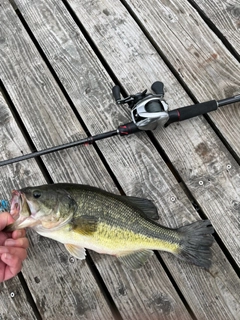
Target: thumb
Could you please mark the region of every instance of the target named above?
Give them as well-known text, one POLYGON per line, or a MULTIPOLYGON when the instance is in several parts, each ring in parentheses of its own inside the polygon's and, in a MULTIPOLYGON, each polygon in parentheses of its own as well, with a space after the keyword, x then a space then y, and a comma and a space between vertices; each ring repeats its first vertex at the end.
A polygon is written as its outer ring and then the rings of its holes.
POLYGON ((2 230, 8 225, 14 222, 15 221, 9 212, 2 212, 4 213, 0 213, 0 231, 2 230))

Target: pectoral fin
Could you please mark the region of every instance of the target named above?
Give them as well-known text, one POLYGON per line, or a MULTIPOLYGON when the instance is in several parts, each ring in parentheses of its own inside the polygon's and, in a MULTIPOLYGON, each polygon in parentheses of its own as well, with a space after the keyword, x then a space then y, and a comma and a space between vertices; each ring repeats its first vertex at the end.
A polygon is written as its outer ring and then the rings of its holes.
POLYGON ((153 255, 153 251, 151 250, 140 250, 142 251, 136 251, 129 253, 125 255, 119 255, 117 256, 120 261, 129 268, 134 270, 139 269, 143 266, 148 259, 153 255))
POLYGON ((86 255, 86 253, 85 248, 80 247, 75 245, 69 244, 65 244, 65 247, 70 254, 78 259, 83 260, 85 259, 86 255))
POLYGON ((76 232, 78 232, 83 235, 90 235, 96 231, 97 230, 98 222, 99 219, 97 217, 88 215, 83 215, 79 217, 73 219, 71 223, 72 229, 76 232))

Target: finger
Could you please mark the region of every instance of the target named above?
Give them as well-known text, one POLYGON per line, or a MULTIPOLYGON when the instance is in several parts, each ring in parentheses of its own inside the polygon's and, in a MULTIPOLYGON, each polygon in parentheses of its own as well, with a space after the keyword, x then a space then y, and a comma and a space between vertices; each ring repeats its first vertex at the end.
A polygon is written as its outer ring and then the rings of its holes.
POLYGON ((20 238, 13 240, 15 239, 7 239, 4 244, 5 246, 10 247, 15 247, 27 249, 29 246, 29 242, 27 238, 25 236, 24 238, 20 238))
POLYGON ((15 276, 21 271, 22 265, 22 260, 18 257, 20 256, 16 256, 9 253, 3 253, 1 256, 1 260, 7 265, 5 270, 4 281, 5 281, 15 276))
POLYGON ((0 230, 0 245, 3 245, 7 238, 8 238, 12 237, 10 236, 4 232, 1 232, 0 230))
POLYGON ((11 255, 19 257, 20 260, 22 261, 26 259, 27 255, 27 250, 25 248, 15 247, 11 247, 4 246, 0 247, 0 254, 3 253, 1 254, 9 253, 11 255))
POLYGON ((6 264, 1 260, 1 253, 0 255, 0 282, 3 282, 4 281, 5 269, 6 264))
POLYGON ((11 213, 6 212, 2 212, 4 213, 1 213, 0 226, 0 230, 2 230, 8 225, 14 222, 15 221, 10 214, 11 213))
POLYGON ((26 232, 25 229, 20 229, 22 230, 16 230, 12 232, 12 238, 15 239, 22 238, 26 236, 26 232))

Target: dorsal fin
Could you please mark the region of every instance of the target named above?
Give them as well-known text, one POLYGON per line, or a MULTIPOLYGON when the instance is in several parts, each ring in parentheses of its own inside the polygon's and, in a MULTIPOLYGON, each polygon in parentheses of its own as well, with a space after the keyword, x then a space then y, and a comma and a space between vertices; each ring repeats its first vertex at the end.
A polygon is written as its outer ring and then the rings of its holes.
POLYGON ((147 199, 140 198, 136 197, 128 196, 121 196, 119 197, 126 199, 124 200, 139 208, 143 213, 142 217, 154 220, 158 220, 159 218, 158 212, 156 207, 151 200, 147 199))

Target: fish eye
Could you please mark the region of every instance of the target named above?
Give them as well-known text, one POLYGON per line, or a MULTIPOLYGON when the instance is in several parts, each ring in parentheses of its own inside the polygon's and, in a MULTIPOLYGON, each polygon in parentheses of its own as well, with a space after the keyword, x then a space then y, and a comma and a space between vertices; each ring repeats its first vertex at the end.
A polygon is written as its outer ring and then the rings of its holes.
POLYGON ((33 192, 33 197, 36 198, 36 199, 41 197, 41 195, 40 191, 37 191, 37 190, 33 192))

